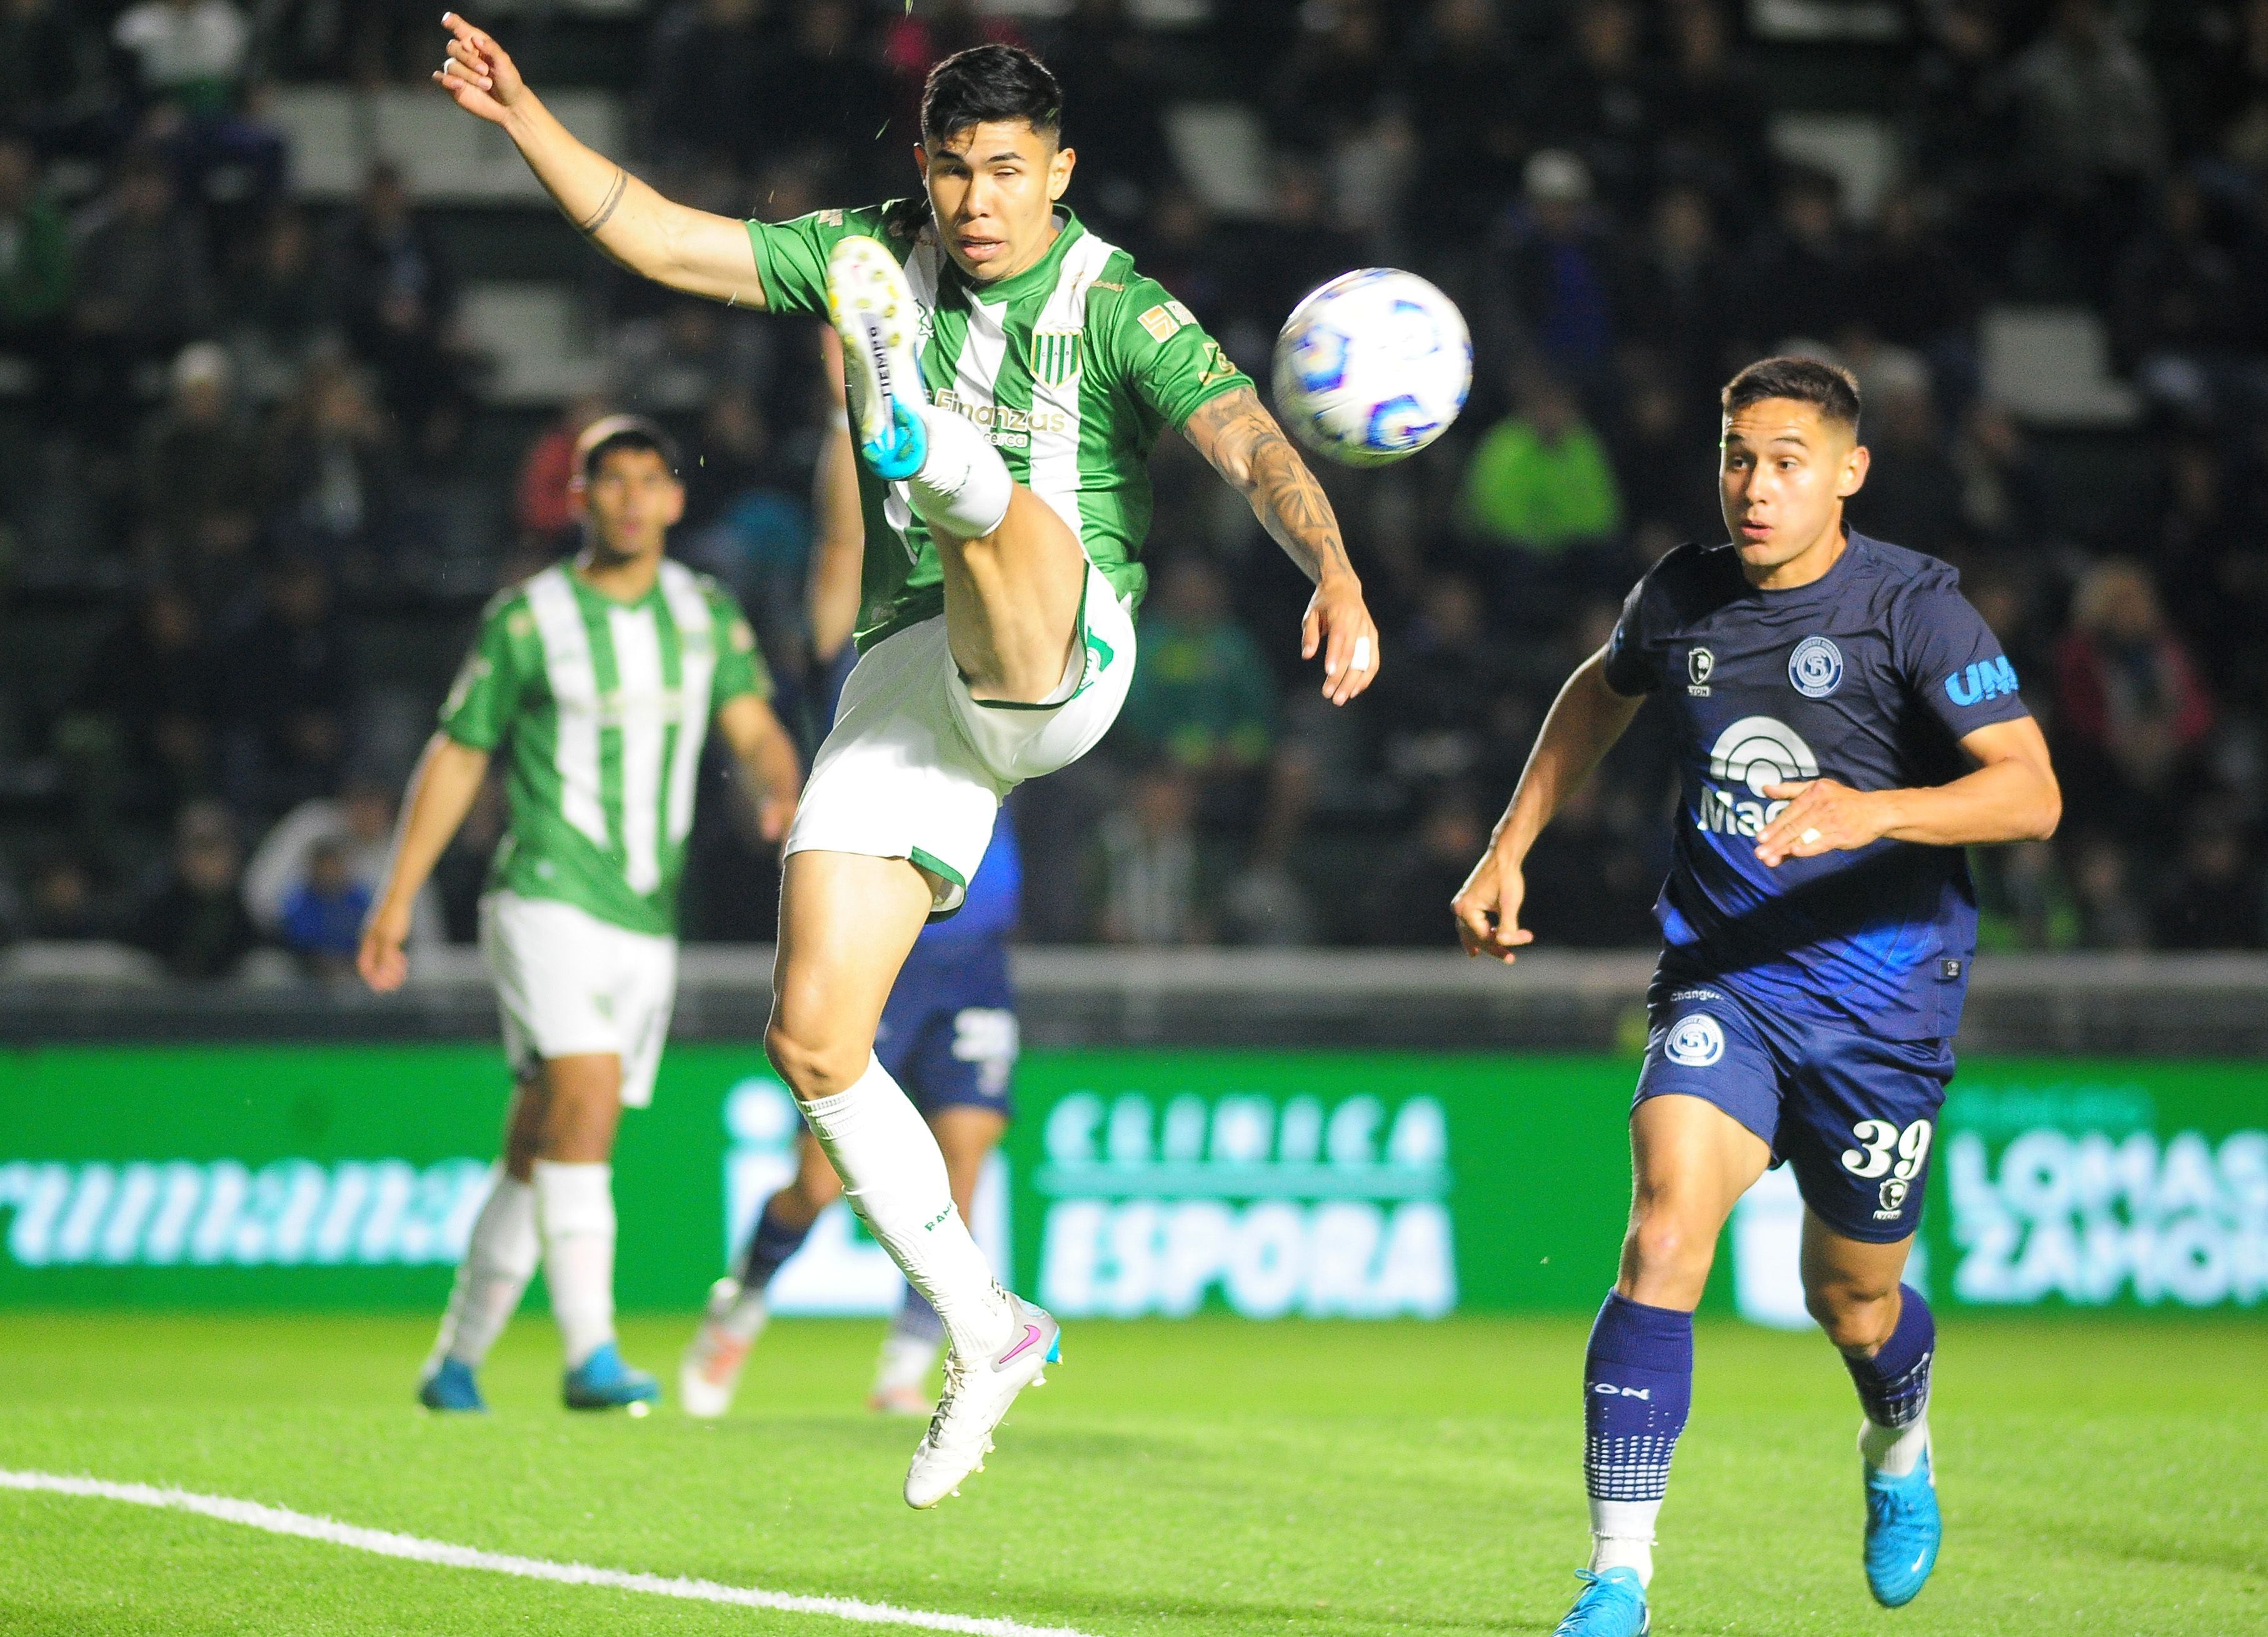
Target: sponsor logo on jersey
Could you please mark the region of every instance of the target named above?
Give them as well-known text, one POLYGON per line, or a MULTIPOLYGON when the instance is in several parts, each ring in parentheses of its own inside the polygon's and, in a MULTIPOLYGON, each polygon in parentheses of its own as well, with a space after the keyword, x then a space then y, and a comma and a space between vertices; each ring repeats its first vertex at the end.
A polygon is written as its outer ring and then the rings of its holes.
POLYGON ((1700 1068, 1713 1065, 1723 1057, 1726 1041, 1720 1024, 1708 1013, 1697 1012, 1685 1015, 1669 1027, 1663 1048, 1668 1061, 1682 1066, 1700 1068))
MULTIPOLYGON (((990 433, 1030 435, 1034 433, 1060 432, 1069 429, 1070 416, 1060 409, 1037 412, 1005 406, 974 402, 950 388, 939 392, 933 400, 934 407, 961 415, 990 433)), ((997 436, 993 441, 1004 441, 997 436)))
POLYGON ((1228 356, 1218 341, 1207 341, 1204 366, 1200 372, 1199 385, 1211 385, 1233 378, 1239 373, 1238 367, 1228 356))
POLYGON ((1845 672, 1844 660, 1836 644, 1827 637, 1815 635, 1803 639, 1793 650, 1788 666, 1790 683, 1806 698, 1824 699, 1839 688, 1845 672))
POLYGON ((2007 658, 2001 657, 1970 664, 1964 670, 1948 676, 1943 682, 1948 696, 1955 706, 1965 708, 2018 692, 2017 677, 2007 658))
POLYGON ((1194 321, 1187 308, 1176 301, 1168 301, 1153 306, 1139 315, 1138 321, 1157 342, 1162 343, 1169 340, 1186 324, 1194 321))
POLYGON ((1082 332, 1077 329, 1036 329, 1031 337, 1030 364, 1034 380, 1051 387, 1066 386, 1079 375, 1082 365, 1082 332))
POLYGON ((1902 1215, 1911 1189, 1911 1182, 1894 1178, 1883 1181, 1879 1189, 1880 1208, 1874 1215, 1875 1220, 1895 1220, 1902 1215))
POLYGON ((1699 830, 1755 837, 1786 806, 1786 800, 1767 799, 1766 793, 1772 785, 1818 778, 1821 771, 1815 757, 1800 736, 1778 720, 1759 716, 1742 718, 1726 727, 1710 751, 1710 777, 1740 788, 1729 790, 1714 784, 1704 784, 1695 823, 1699 830))
POLYGON ((1690 696, 1706 697, 1711 694, 1710 679, 1713 673, 1716 657, 1708 647, 1697 645, 1688 650, 1686 664, 1688 679, 1687 689, 1690 696))

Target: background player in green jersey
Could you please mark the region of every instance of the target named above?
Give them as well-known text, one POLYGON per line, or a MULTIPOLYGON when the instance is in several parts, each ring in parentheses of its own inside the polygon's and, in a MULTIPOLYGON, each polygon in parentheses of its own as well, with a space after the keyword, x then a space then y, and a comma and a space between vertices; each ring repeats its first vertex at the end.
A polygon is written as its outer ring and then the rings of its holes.
POLYGON ((563 213, 604 252, 630 269, 680 290, 762 310, 828 313, 842 337, 867 525, 861 656, 788 843, 770 1052, 867 1225, 940 1316, 949 1341, 944 1394, 907 1475, 908 1502, 932 1506, 979 1464, 1008 1406, 1057 1348, 1053 1318, 1001 1289, 954 1207, 936 1140, 872 1052, 878 1021, 899 970, 928 916, 956 907, 1007 789, 1083 755, 1110 725, 1131 676, 1139 550, 1150 520, 1149 451, 1163 429, 1179 429, 1236 488, 1316 586, 1303 622, 1303 652, 1323 657, 1325 696, 1344 704, 1375 677, 1379 639, 1327 499, 1246 378, 1177 303, 1061 206, 1076 164, 1054 77, 1027 52, 983 46, 939 62, 924 92, 917 198, 870 209, 827 211, 781 226, 743 223, 674 204, 567 133, 488 34, 453 15, 438 83, 462 108, 504 128, 563 213))
POLYGON ((564 1396, 571 1408, 644 1403, 658 1395, 653 1377, 622 1363, 614 1342, 612 1281, 615 1232, 609 1159, 622 1107, 649 1102, 674 998, 677 900, 704 739, 712 716, 747 777, 767 839, 785 834, 800 774, 793 745, 768 702, 772 686, 747 622, 728 592, 664 556, 666 536, 685 506, 674 452, 659 429, 631 417, 608 417, 582 434, 573 493, 585 525, 582 552, 494 598, 411 783, 391 868, 366 926, 357 964, 367 983, 384 993, 403 982, 412 904, 479 790, 494 752, 505 755, 510 828, 497 854, 482 914, 482 948, 497 983, 506 1047, 516 1083, 502 1160, 475 1223, 418 1396, 432 1409, 482 1409, 474 1373, 515 1310, 541 1256, 567 1355, 564 1396))

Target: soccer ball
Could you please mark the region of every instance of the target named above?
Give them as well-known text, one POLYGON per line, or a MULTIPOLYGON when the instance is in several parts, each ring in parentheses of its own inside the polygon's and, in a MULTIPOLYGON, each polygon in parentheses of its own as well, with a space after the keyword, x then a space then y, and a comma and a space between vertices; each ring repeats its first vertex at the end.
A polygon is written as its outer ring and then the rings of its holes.
POLYGON ((1466 401, 1472 377, 1472 351, 1468 327, 1455 305, 1432 284, 1405 271, 1374 268, 1343 275, 1307 295, 1293 311, 1276 344, 1273 376, 1277 407, 1292 432, 1311 450, 1336 462, 1357 466, 1385 466, 1425 448, 1452 423, 1466 401))

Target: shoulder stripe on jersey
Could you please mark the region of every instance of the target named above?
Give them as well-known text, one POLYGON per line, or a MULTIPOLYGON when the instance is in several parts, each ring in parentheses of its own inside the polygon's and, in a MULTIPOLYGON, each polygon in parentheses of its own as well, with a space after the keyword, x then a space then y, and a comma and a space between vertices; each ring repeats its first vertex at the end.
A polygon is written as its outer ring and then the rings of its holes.
MULTIPOLYGON (((1062 518, 1085 549, 1085 538, 1080 508, 1081 376, 1059 384, 1034 379, 1028 487, 1062 518)), ((1085 330, 1091 288, 1115 253, 1115 248, 1089 231, 1067 250, 1056 284, 1036 320, 1035 330, 1085 330)))
POLYGON ((666 838, 673 847, 684 841, 692 827, 698 769, 710 718, 711 696, 719 653, 732 634, 719 627, 717 613, 693 572, 678 562, 664 559, 660 582, 678 632, 681 655, 676 736, 666 782, 666 838))
POLYGON ((565 822, 604 850, 611 842, 601 794, 599 703, 593 659, 578 599, 563 567, 554 567, 533 577, 526 586, 527 603, 540 638, 556 720, 555 767, 560 781, 560 811, 565 822))
POLYGON ((634 608, 609 607, 606 618, 615 650, 617 682, 615 713, 620 745, 620 821, 628 885, 640 896, 652 893, 661 879, 659 840, 670 699, 666 686, 662 638, 652 605, 634 608))

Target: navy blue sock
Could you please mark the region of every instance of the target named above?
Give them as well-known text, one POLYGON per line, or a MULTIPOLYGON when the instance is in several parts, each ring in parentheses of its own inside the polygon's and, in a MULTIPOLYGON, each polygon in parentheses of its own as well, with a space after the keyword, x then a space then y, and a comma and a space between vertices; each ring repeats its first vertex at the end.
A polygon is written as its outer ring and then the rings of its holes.
POLYGON ((1844 1355, 1867 1420, 1879 1427, 1894 1428, 1907 1426, 1922 1417, 1926 1406, 1935 1343, 1934 1319, 1923 1296, 1910 1287, 1901 1286, 1902 1311, 1893 1333, 1872 1358, 1844 1355))
POLYGON ((779 1222, 774 1213, 773 1202, 769 1200, 742 1257, 739 1277, 744 1291, 757 1291, 764 1288, 781 1266, 796 1253, 809 1234, 810 1227, 792 1228, 779 1222))
POLYGON ((1692 1317, 1690 1312, 1637 1303, 1613 1292, 1601 1308, 1591 1333, 1585 1367, 1586 1476, 1588 1494, 1594 1502, 1657 1503, 1664 1497, 1675 1445, 1685 1425, 1690 1406, 1693 1362, 1692 1317))

